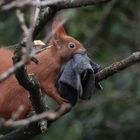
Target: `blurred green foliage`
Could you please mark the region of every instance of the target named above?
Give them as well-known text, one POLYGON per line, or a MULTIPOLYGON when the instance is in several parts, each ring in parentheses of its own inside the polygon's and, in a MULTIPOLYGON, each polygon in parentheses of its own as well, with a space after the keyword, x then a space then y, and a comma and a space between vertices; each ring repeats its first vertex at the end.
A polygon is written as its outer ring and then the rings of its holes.
MULTIPOLYGON (((79 101, 79 102, 70 113, 54 123, 49 129, 47 134, 41 135, 32 140, 43 140, 47 139, 60 140, 90 140, 94 139, 103 140, 138 140, 140 137, 140 69, 140 65, 138 64, 127 69, 112 77, 101 82, 104 88, 102 91, 96 90, 95 91, 90 101, 79 101)), ((112 11, 101 33, 98 37, 96 41, 88 45, 88 52, 90 57, 96 60, 100 64, 104 67, 116 61, 126 57, 132 53, 140 50, 140 1, 138 0, 125 0, 121 1, 121 0, 112 11)), ((97 24, 102 20, 102 16, 105 11, 106 4, 101 5, 97 5, 89 7, 76 9, 63 10, 58 14, 59 18, 63 18, 67 17, 68 19, 65 25, 68 33, 84 43, 94 32, 97 24)), ((14 12, 12 11, 5 13, 0 13, 0 46, 6 46, 18 43, 22 35, 14 12)))

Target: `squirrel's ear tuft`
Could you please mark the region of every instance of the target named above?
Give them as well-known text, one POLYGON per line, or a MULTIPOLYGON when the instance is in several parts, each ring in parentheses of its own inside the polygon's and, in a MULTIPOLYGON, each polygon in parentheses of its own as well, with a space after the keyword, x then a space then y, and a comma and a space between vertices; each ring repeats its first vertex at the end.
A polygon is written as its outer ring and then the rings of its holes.
POLYGON ((65 30, 63 26, 60 22, 55 20, 52 25, 52 30, 54 38, 56 36, 60 36, 66 34, 65 30))

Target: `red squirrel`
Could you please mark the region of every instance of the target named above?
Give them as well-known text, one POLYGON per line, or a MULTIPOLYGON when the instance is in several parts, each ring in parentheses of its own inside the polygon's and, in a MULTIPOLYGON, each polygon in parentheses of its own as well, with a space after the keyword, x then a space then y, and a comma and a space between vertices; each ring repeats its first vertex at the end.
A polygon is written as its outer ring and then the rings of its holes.
MULTIPOLYGON (((67 100, 63 99, 59 94, 55 86, 55 82, 58 75, 63 64, 67 62, 74 54, 78 53, 82 53, 86 51, 86 50, 81 43, 72 37, 67 35, 63 26, 58 22, 54 21, 53 25, 52 26, 52 31, 53 33, 49 43, 49 47, 47 49, 40 53, 36 55, 36 58, 41 62, 37 65, 33 63, 30 63, 27 67, 29 73, 34 73, 38 79, 40 83, 42 91, 49 96, 54 100, 57 102, 60 107, 67 103, 67 100)), ((18 83, 14 75, 9 78, 0 84, 0 117, 9 118, 16 112, 17 112, 18 108, 22 105, 24 106, 24 110, 20 114, 18 118, 19 119, 26 118, 27 114, 29 114, 32 110, 32 106, 29 100, 27 91, 21 87, 18 83)), ((0 51, 0 74, 2 73, 12 66, 12 59, 13 53, 12 51, 1 48, 0 51)))

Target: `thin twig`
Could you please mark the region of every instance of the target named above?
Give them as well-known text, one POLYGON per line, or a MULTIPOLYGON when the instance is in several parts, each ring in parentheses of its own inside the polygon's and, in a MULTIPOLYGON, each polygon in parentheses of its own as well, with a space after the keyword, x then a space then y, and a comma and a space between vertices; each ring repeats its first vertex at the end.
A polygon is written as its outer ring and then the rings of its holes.
POLYGON ((24 38, 26 36, 28 36, 29 29, 28 28, 25 23, 24 14, 18 9, 17 8, 16 13, 17 17, 20 24, 20 26, 24 34, 24 38))
MULTIPOLYGON (((32 29, 31 27, 31 31, 32 35, 35 29, 37 24, 38 24, 41 12, 41 8, 40 4, 38 4, 35 8, 34 10, 33 8, 33 14, 31 16, 31 22, 30 22, 32 29)), ((37 0, 38 3, 40 3, 41 0, 37 0)))

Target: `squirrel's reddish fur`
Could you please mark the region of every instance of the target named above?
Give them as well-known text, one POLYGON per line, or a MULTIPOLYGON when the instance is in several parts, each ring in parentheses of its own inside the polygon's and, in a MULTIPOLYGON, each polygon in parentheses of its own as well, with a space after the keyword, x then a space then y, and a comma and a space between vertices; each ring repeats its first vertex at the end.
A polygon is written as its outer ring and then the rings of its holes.
MULTIPOLYGON (((59 96, 59 95, 55 86, 55 81, 58 75, 63 64, 67 61, 76 53, 80 53, 85 52, 85 49, 81 43, 65 33, 65 31, 63 27, 60 23, 56 22, 54 22, 52 28, 54 33, 50 41, 49 46, 47 49, 40 53, 36 56, 40 63, 37 65, 33 63, 29 63, 28 69, 29 73, 35 73, 41 85, 41 87, 43 91, 43 93, 45 93, 54 99, 60 106, 67 102, 66 100, 59 96)), ((25 118, 30 111, 32 110, 32 106, 29 100, 27 91, 21 87, 18 83, 14 75, 9 78, 1 83, 0 84, 0 116, 6 118, 10 118, 13 113, 17 112, 18 108, 22 105, 24 106, 24 109, 18 118, 18 119, 25 118)), ((0 51, 0 74, 4 72, 9 68, 12 66, 12 59, 13 53, 12 51, 1 48, 0 51)))

